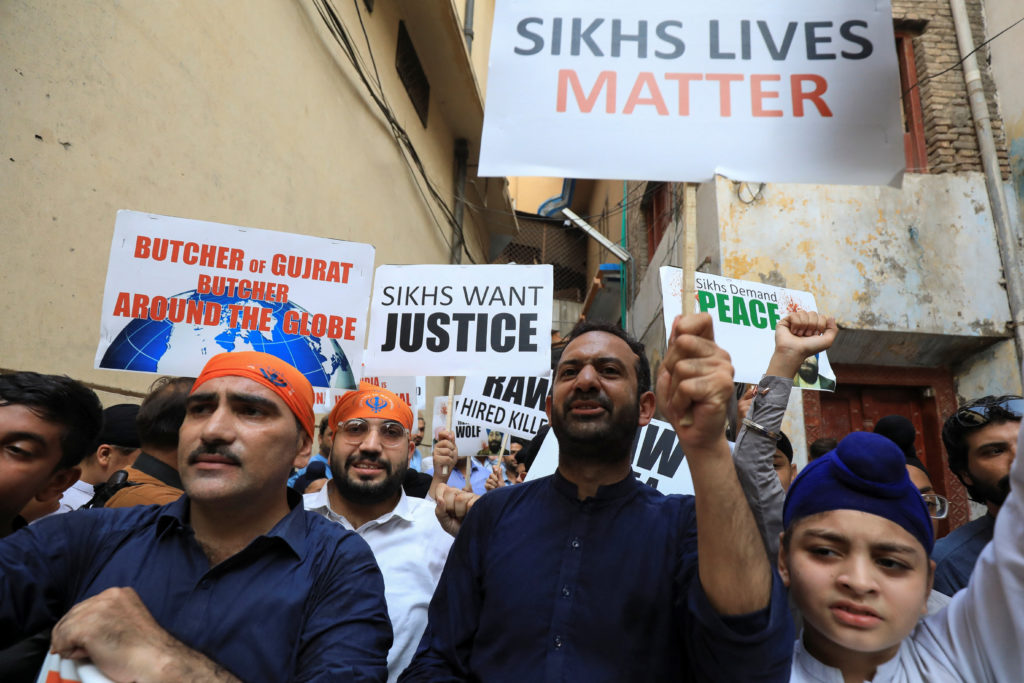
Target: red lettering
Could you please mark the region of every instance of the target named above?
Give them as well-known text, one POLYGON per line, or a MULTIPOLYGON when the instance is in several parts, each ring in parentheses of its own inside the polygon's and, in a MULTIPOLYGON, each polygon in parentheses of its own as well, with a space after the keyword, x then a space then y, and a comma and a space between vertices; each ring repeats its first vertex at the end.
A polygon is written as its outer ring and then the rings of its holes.
POLYGON ((270 309, 264 307, 260 307, 260 316, 259 329, 263 332, 272 332, 272 313, 270 309))
POLYGON ((208 275, 200 274, 198 279, 196 292, 200 294, 207 294, 211 292, 211 277, 208 275))
POLYGON ((277 297, 276 302, 282 303, 286 303, 288 300, 288 295, 289 287, 287 284, 279 283, 277 286, 277 297))
POLYGON ((658 114, 663 116, 668 115, 668 110, 658 86, 654 78, 654 74, 650 72, 641 72, 638 77, 632 89, 622 112, 624 114, 631 114, 637 105, 654 105, 658 114), (645 86, 651 93, 650 97, 642 98, 640 96, 645 86))
POLYGON ((742 81, 745 77, 741 74, 720 74, 706 74, 706 79, 710 81, 717 81, 719 84, 720 108, 720 115, 723 117, 731 117, 731 83, 742 81))
POLYGON ((184 245, 183 258, 183 262, 189 265, 195 265, 197 261, 196 251, 199 249, 199 245, 193 242, 189 242, 184 245))
POLYGON ((135 252, 134 254, 135 258, 140 258, 144 259, 149 257, 151 240, 147 237, 140 235, 137 236, 135 252))
POLYGON ((120 292, 117 296, 113 312, 113 316, 130 317, 130 295, 126 292, 120 292))
POLYGON ((150 318, 155 321, 161 321, 165 319, 167 315, 167 301, 166 297, 161 296, 157 296, 152 299, 150 307, 150 318))
POLYGON ((355 332, 356 318, 350 317, 346 319, 345 332, 344 339, 349 340, 355 340, 355 332))
POLYGON ((833 117, 832 113, 822 97, 827 90, 827 82, 824 77, 813 74, 795 74, 790 77, 791 81, 791 92, 794 117, 804 117, 804 100, 810 100, 815 106, 822 117, 833 117), (802 83, 809 82, 815 86, 811 92, 804 92, 802 83))
POLYGON ((191 299, 187 301, 187 307, 186 320, 188 324, 203 324, 204 301, 191 299))
POLYGON ((615 112, 616 75, 615 71, 601 71, 589 95, 584 96, 582 85, 574 69, 560 69, 558 75, 556 111, 562 113, 566 111, 567 101, 567 86, 571 86, 577 103, 581 112, 588 113, 592 110, 602 89, 607 85, 605 112, 611 114, 615 112))
POLYGON ((131 317, 135 318, 144 319, 148 317, 147 312, 149 300, 147 295, 136 294, 134 297, 131 317))
POLYGON ((755 117, 783 117, 783 111, 779 110, 767 110, 763 108, 763 100, 767 98, 779 98, 779 92, 765 91, 761 88, 765 81, 780 81, 782 76, 775 74, 752 74, 751 80, 752 115, 755 117))
POLYGON ((287 335, 295 335, 299 333, 299 312, 294 310, 289 310, 284 313, 282 320, 282 332, 287 335))
POLYGON ((666 73, 664 77, 668 80, 673 80, 678 81, 678 112, 680 116, 688 116, 690 113, 690 82, 703 80, 703 75, 695 73, 666 73))
POLYGON ((243 306, 235 304, 229 304, 228 307, 230 311, 229 327, 234 328, 238 327, 238 319, 243 309, 243 306))

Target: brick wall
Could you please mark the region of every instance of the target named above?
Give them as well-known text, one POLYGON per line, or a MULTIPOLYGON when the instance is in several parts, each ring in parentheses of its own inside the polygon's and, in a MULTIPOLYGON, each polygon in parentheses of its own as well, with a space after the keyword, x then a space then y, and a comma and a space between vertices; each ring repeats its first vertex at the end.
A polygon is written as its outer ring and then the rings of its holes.
MULTIPOLYGON (((921 31, 913 41, 921 98, 929 173, 947 173, 971 171, 983 171, 962 68, 954 65, 961 59, 948 0, 893 0, 893 14, 897 25, 921 31)), ((996 104, 995 89, 988 63, 989 51, 985 46, 976 53, 986 94, 996 146, 1004 179, 1009 177, 1008 155, 1002 121, 996 104)), ((966 0, 976 48, 986 39, 982 0, 966 0)))

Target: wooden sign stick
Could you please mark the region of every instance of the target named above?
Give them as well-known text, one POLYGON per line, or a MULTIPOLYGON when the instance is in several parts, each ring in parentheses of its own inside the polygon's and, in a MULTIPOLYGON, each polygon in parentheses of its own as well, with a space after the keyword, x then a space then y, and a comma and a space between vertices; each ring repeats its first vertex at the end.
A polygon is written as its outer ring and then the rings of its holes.
MULTIPOLYGON (((446 431, 452 432, 454 404, 455 380, 454 376, 449 376, 448 393, 448 407, 446 419, 446 431)), ((449 474, 448 467, 449 466, 445 465, 442 468, 442 475, 446 481, 449 474)))
MULTIPOLYGON (((684 206, 684 215, 683 228, 684 234, 682 260, 682 279, 683 283, 682 300, 682 314, 686 315, 693 312, 693 304, 696 295, 695 288, 695 276, 697 268, 697 240, 696 183, 685 183, 683 200, 684 206)), ((692 410, 688 410, 680 420, 680 425, 684 427, 692 426, 693 422, 692 410)))

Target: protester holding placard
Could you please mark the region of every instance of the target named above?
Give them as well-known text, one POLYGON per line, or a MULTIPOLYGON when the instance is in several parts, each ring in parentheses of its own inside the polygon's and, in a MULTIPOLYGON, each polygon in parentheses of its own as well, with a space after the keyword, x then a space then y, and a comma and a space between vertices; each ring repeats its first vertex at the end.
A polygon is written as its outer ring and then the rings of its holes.
POLYGON ((735 473, 722 428, 733 379, 727 355, 712 343, 708 316, 681 317, 659 379, 659 392, 688 456, 698 496, 666 496, 636 480, 629 468, 636 429, 650 421, 656 406, 643 346, 616 327, 582 323, 572 332, 559 362, 547 407, 552 429, 559 441, 559 465, 555 475, 488 493, 477 501, 457 537, 431 605, 429 622, 417 655, 401 680, 479 679, 498 682, 543 679, 601 681, 702 679, 717 680, 786 680, 793 632, 780 582, 773 575, 735 473), (697 423, 685 428, 680 419, 691 410, 697 423), (486 589, 508 585, 519 586, 516 592, 486 589))

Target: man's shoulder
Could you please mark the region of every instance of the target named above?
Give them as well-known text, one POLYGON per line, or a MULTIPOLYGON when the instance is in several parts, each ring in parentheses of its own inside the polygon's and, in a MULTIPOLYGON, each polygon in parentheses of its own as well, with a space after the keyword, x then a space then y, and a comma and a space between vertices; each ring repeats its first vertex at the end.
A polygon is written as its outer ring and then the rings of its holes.
POLYGON ((931 558, 938 564, 960 553, 964 548, 976 545, 982 547, 991 539, 994 526, 993 521, 987 514, 954 530, 944 537, 936 541, 931 558))
POLYGON ((108 508, 119 508, 143 505, 164 505, 179 499, 183 491, 139 470, 130 467, 126 469, 129 484, 125 486, 113 494, 104 506, 108 508))

